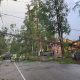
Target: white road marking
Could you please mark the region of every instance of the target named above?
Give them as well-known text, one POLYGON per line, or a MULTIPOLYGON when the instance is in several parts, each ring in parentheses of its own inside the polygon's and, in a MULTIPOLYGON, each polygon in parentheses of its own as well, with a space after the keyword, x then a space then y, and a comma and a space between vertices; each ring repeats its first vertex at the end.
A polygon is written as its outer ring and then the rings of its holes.
POLYGON ((18 71, 23 79, 24 80, 26 80, 21 71, 18 67, 14 61, 14 64, 16 67, 18 71))

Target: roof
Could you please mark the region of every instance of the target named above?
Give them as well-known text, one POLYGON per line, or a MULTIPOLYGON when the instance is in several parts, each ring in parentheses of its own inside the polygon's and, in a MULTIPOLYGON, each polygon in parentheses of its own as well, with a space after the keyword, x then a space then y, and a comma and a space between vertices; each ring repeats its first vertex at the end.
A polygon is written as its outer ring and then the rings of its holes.
POLYGON ((64 39, 63 41, 65 42, 72 43, 73 41, 69 39, 64 39))

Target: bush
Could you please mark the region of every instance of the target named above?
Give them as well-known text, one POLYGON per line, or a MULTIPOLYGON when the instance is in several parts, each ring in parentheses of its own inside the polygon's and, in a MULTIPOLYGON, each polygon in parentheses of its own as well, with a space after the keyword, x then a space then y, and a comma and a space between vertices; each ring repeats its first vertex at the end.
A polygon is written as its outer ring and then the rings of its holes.
POLYGON ((62 58, 54 60, 61 64, 76 64, 76 60, 75 62, 72 58, 67 58, 61 59, 62 58))
POLYGON ((28 55, 27 60, 38 61, 41 59, 37 56, 29 56, 28 55))

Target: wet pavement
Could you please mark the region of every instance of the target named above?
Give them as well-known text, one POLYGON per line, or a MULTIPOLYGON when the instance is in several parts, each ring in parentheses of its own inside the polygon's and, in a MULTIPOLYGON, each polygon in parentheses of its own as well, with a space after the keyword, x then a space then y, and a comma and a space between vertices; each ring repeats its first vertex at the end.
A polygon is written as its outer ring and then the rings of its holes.
MULTIPOLYGON (((32 62, 28 63, 24 62, 18 62, 20 63, 16 63, 16 64, 25 78, 27 80, 80 80, 80 65, 73 64, 71 65, 72 64, 67 65, 69 64, 58 64, 54 62, 32 62)), ((3 62, 0 66, 0 80, 4 79, 5 80, 24 80, 18 71, 14 64, 15 63, 12 63, 8 61, 7 62, 3 62)))
POLYGON ((46 63, 42 62, 37 62, 35 63, 26 63, 28 64, 22 63, 18 64, 20 69, 21 69, 24 76, 25 76, 26 80, 80 80, 80 65, 71 65, 63 64, 59 64, 52 62, 44 62, 46 63))
POLYGON ((15 65, 8 60, 9 61, 5 61, 1 62, 0 69, 0 80, 23 80, 16 68, 15 65))

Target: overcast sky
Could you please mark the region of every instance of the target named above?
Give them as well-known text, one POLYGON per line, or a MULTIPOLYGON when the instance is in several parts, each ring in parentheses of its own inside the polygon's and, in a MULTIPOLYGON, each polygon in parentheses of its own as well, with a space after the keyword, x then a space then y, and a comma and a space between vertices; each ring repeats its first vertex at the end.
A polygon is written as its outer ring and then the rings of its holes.
MULTIPOLYGON (((73 6, 74 8, 75 2, 80 1, 78 0, 65 0, 67 3, 70 9, 70 13, 69 14, 68 19, 71 29, 75 29, 80 30, 80 18, 79 14, 77 10, 75 11, 72 10, 73 6)), ((77 40, 80 34, 80 31, 78 31, 72 30, 69 36, 68 37, 68 38, 73 40, 77 40)))
MULTIPOLYGON (((17 27, 16 27, 18 30, 23 23, 24 19, 20 19, 20 18, 24 18, 25 18, 25 14, 27 6, 26 8, 26 4, 30 4, 29 3, 30 0, 19 0, 16 2, 17 1, 8 0, 8 3, 7 0, 3 0, 5 1, 2 1, 0 9, 0 12, 3 13, 16 16, 21 17, 19 18, 18 18, 6 15, 3 15, 2 17, 2 21, 0 18, 0 25, 7 26, 8 28, 10 24, 16 24, 17 27), (3 24, 2 22, 3 19, 3 24)), ((79 1, 77 0, 65 0, 68 5, 70 9, 70 10, 69 14, 68 19, 71 29, 75 29, 80 30, 80 17, 77 10, 76 12, 75 10, 75 13, 72 9, 75 4, 76 1, 79 1)), ((79 35, 80 35, 80 31, 76 31, 72 30, 69 36, 67 36, 65 37, 73 40, 77 40, 79 35)))

